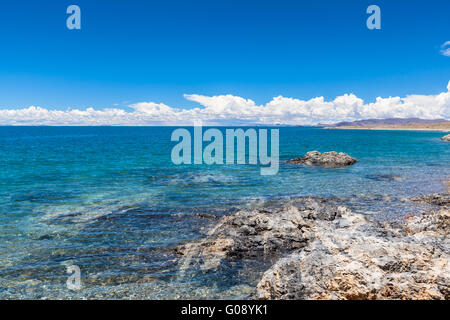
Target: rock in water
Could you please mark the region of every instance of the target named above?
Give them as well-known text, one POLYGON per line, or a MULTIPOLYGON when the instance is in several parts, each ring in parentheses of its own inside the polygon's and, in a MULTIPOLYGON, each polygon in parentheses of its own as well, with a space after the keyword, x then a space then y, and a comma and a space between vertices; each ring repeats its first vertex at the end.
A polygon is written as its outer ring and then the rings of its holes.
POLYGON ((414 202, 433 205, 440 206, 450 206, 450 194, 433 194, 429 195, 426 195, 413 198, 409 199, 409 200, 414 202))
POLYGON ((185 274, 187 270, 211 271, 234 264, 238 261, 258 261, 267 271, 249 275, 259 281, 250 298, 258 299, 450 299, 450 212, 446 198, 433 195, 415 200, 439 204, 439 211, 430 211, 424 214, 407 218, 404 223, 380 223, 360 214, 355 214, 338 200, 304 197, 237 212, 221 218, 216 226, 212 228, 205 239, 185 244, 175 248, 180 256, 180 274, 185 274), (267 261, 272 265, 265 267, 267 261))
POLYGON ((344 153, 338 153, 334 151, 322 153, 318 151, 310 151, 304 156, 300 158, 292 159, 288 161, 290 163, 299 164, 323 166, 328 167, 335 167, 348 166, 354 164, 357 160, 348 155, 344 153))
POLYGON ((441 138, 441 140, 448 141, 450 142, 450 134, 447 135, 441 138))
POLYGON ((298 250, 280 260, 265 272, 252 298, 259 299, 450 299, 450 262, 449 258, 450 242, 448 235, 450 224, 450 212, 444 208, 441 211, 411 218, 407 221, 404 229, 394 229, 390 227, 377 225, 366 220, 363 216, 345 212, 332 223, 316 221, 314 228, 315 238, 302 250, 298 250))
POLYGON ((201 269, 207 269, 217 266, 225 258, 256 258, 266 256, 279 257, 284 253, 304 247, 313 235, 309 231, 312 227, 312 223, 316 220, 331 221, 340 216, 342 208, 332 199, 324 199, 309 197, 304 197, 280 206, 257 208, 250 210, 243 210, 222 218, 216 227, 211 230, 207 238, 200 242, 190 243, 177 247, 175 251, 179 254, 190 257, 190 264, 197 263, 201 260, 201 269))

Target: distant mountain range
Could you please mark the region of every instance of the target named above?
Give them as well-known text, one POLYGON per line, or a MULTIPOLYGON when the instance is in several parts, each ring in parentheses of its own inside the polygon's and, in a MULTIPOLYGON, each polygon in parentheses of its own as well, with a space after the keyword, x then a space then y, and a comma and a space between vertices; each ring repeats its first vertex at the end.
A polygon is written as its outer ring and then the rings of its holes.
POLYGON ((393 125, 399 125, 422 124, 427 124, 446 123, 450 121, 443 119, 437 119, 429 120, 417 118, 389 118, 387 119, 372 119, 360 120, 349 122, 341 122, 333 124, 318 124, 315 126, 322 127, 345 127, 349 126, 356 127, 376 126, 393 125))

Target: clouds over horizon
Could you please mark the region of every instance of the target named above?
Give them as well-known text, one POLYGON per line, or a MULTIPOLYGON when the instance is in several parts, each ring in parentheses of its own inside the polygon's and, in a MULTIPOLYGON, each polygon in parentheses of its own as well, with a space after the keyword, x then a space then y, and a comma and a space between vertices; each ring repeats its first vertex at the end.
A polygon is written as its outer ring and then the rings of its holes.
POLYGON ((450 41, 446 41, 441 47, 441 54, 445 56, 450 57, 450 41))
POLYGON ((373 118, 395 118, 450 119, 450 80, 446 91, 436 95, 409 95, 403 98, 399 97, 377 98, 375 102, 367 103, 353 94, 346 94, 337 97, 331 101, 326 101, 323 96, 305 100, 277 96, 264 105, 257 105, 253 100, 231 95, 207 96, 195 94, 189 94, 183 95, 186 99, 197 103, 201 106, 190 109, 183 109, 171 107, 162 103, 142 102, 130 105, 131 111, 114 108, 99 110, 88 108, 84 110, 74 109, 69 109, 65 111, 53 110, 35 106, 14 110, 0 110, 0 125, 137 125, 192 125, 195 120, 202 120, 205 125, 234 125, 269 124, 308 125, 320 123, 332 123, 342 121, 350 121, 373 118))

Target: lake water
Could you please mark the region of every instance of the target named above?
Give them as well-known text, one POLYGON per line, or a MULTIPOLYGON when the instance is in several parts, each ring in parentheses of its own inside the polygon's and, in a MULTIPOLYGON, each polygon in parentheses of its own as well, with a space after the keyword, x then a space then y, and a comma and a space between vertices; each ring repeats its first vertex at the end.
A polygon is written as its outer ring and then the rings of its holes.
MULTIPOLYGON (((443 133, 411 131, 328 130, 318 128, 280 127, 280 172, 273 176, 261 176, 259 165, 174 165, 171 160, 171 150, 176 143, 170 140, 173 127, 0 127, 0 298, 181 298, 243 298, 253 289, 260 276, 259 272, 248 272, 240 263, 216 272, 202 273, 197 270, 188 270, 181 276, 172 249, 182 243, 202 238, 212 222, 198 217, 207 214, 219 217, 230 212, 269 201, 308 195, 340 198, 356 212, 370 215, 379 220, 394 220, 420 211, 420 207, 412 206, 405 198, 445 190, 441 181, 450 175, 450 144, 439 140, 443 133), (355 165, 344 168, 323 168, 292 165, 282 161, 301 156, 310 150, 345 152, 359 160, 355 165), (81 268, 83 288, 77 292, 66 288, 67 265, 77 265, 81 268)), ((259 264, 261 273, 266 266, 259 264)))

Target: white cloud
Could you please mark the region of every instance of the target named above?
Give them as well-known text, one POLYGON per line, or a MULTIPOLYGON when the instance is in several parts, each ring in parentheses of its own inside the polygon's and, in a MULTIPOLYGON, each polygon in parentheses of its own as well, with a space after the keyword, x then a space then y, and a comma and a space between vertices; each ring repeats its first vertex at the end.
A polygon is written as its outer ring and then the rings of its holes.
POLYGON ((264 105, 257 105, 253 100, 231 95, 207 96, 193 94, 185 95, 186 99, 196 102, 201 106, 191 109, 179 109, 168 106, 162 103, 143 102, 128 106, 134 110, 129 112, 121 109, 115 108, 100 110, 89 108, 85 110, 69 109, 65 111, 53 110, 32 106, 27 108, 15 110, 0 110, 0 125, 192 125, 194 120, 202 120, 206 125, 261 124, 278 124, 305 125, 319 123, 331 123, 341 121, 350 121, 371 118, 385 118, 398 117, 402 118, 415 117, 426 119, 434 119, 439 118, 450 119, 450 81, 446 91, 436 95, 410 95, 403 98, 399 97, 377 98, 375 102, 367 103, 353 94, 347 94, 337 97, 331 101, 327 101, 322 97, 318 97, 308 100, 303 100, 279 96, 264 105))
POLYGON ((450 57, 450 48, 445 49, 441 50, 441 54, 445 56, 450 57))
POLYGON ((450 57, 450 41, 446 41, 441 47, 441 54, 445 56, 450 57))

